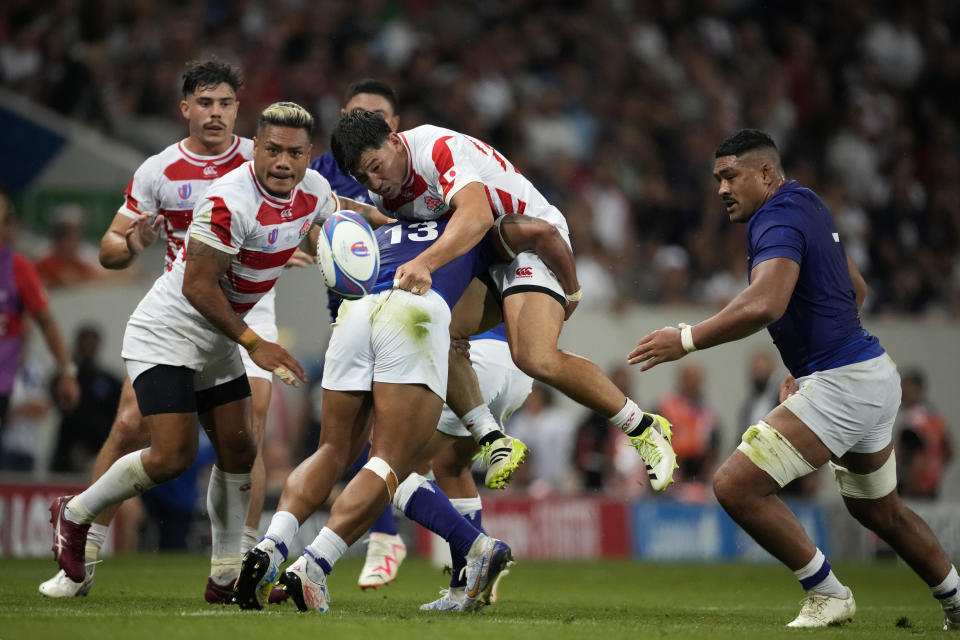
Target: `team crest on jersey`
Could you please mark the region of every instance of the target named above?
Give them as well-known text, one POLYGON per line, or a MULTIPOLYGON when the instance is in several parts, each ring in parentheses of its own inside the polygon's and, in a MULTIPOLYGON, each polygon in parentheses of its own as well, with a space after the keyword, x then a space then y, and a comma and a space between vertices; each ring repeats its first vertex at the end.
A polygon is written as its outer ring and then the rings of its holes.
POLYGON ((269 244, 274 244, 279 236, 279 227, 274 227, 270 232, 268 236, 268 240, 269 244))
POLYGON ((308 217, 305 220, 299 231, 299 237, 302 238, 307 234, 312 224, 312 219, 308 217))
POLYGON ((180 186, 177 191, 178 195, 181 200, 187 200, 190 196, 192 192, 192 185, 189 183, 185 183, 180 186))
POLYGON ((218 169, 214 164, 209 164, 204 167, 203 172, 203 176, 218 176, 218 169))
POLYGON ((430 211, 437 213, 445 206, 443 201, 428 195, 427 194, 424 198, 425 203, 430 211))

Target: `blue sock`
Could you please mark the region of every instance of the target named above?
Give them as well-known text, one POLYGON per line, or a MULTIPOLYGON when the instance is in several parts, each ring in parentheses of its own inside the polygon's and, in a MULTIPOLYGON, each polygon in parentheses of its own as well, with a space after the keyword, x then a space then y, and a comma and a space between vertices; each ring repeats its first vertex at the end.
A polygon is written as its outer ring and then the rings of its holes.
POLYGON ((388 504, 382 513, 370 528, 370 532, 372 533, 376 532, 391 535, 397 535, 398 531, 394 517, 392 504, 388 504))
MULTIPOLYGON (((466 564, 464 555, 460 555, 455 552, 452 545, 450 545, 451 559, 451 571, 450 588, 459 588, 465 586, 465 576, 461 576, 462 571, 466 564)), ((463 515, 467 519, 480 531, 485 533, 481 523, 482 517, 482 510, 477 510, 463 515)))
POLYGON ((459 513, 451 504, 448 498, 436 484, 421 477, 419 483, 404 505, 404 515, 437 534, 449 543, 454 555, 466 556, 477 537, 482 534, 470 521, 459 513))

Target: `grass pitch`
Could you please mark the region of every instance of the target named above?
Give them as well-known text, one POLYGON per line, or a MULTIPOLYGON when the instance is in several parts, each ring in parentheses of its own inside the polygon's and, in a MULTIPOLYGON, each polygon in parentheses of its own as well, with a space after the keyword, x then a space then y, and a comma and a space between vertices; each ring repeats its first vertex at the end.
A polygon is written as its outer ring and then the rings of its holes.
POLYGON ((38 596, 37 585, 55 572, 53 560, 9 559, 0 560, 0 640, 123 638, 177 640, 327 638, 393 640, 417 639, 583 639, 738 638, 814 637, 819 638, 909 638, 941 634, 942 614, 922 582, 905 567, 892 564, 840 564, 834 568, 857 597, 858 611, 854 622, 842 627, 819 630, 786 630, 782 626, 796 615, 802 593, 789 571, 777 564, 646 564, 629 560, 582 563, 543 563, 522 560, 501 584, 501 601, 478 614, 468 615, 418 611, 419 604, 435 599, 449 578, 420 559, 407 559, 395 584, 365 593, 354 585, 362 562, 350 558, 339 563, 330 579, 332 610, 326 614, 299 614, 290 602, 257 613, 230 607, 206 605, 202 595, 208 568, 208 558, 182 555, 138 555, 109 558, 98 568, 95 586, 88 597, 54 601, 38 596))

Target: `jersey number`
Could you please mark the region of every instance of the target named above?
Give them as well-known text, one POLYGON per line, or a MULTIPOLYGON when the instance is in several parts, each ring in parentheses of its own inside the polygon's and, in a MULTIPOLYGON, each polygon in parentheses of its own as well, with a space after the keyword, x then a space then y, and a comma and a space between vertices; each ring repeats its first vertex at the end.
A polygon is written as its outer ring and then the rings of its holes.
MULTIPOLYGON (((425 221, 409 224, 407 228, 412 230, 407 234, 407 238, 412 241, 425 242, 434 240, 438 237, 439 233, 436 228, 437 226, 437 221, 425 221)), ((398 244, 402 241, 403 235, 403 225, 398 224, 390 228, 388 232, 390 235, 390 244, 398 244)))

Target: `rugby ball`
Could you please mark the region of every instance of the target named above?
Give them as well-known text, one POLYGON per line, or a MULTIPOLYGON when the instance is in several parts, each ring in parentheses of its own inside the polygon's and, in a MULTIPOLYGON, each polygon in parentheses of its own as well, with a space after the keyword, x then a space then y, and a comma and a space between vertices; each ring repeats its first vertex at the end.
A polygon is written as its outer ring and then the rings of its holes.
POLYGON ((376 282, 379 270, 379 250, 377 241, 373 231, 365 219, 356 212, 345 210, 336 212, 322 224, 321 231, 317 244, 318 265, 327 287, 336 294, 349 299, 359 298, 371 291, 376 282))

